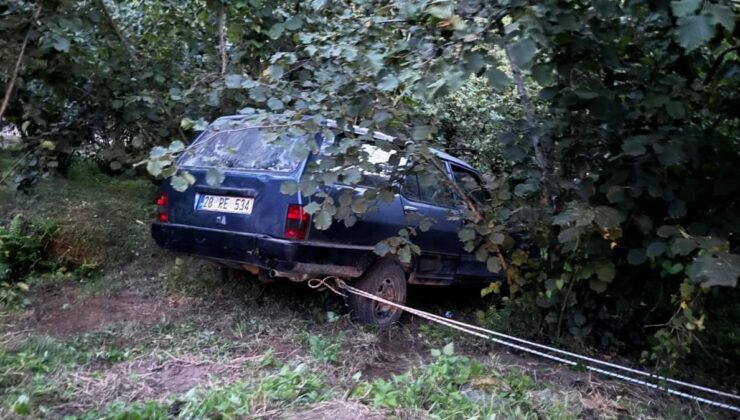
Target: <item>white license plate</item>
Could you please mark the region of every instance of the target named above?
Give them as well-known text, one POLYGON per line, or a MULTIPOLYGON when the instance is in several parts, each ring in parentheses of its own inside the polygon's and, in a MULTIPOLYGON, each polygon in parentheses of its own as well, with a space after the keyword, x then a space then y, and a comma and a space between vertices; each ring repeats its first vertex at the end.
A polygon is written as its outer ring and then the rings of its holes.
POLYGON ((203 194, 198 197, 197 210, 229 213, 244 214, 251 214, 253 206, 254 199, 250 197, 235 197, 215 195, 209 195, 203 194))

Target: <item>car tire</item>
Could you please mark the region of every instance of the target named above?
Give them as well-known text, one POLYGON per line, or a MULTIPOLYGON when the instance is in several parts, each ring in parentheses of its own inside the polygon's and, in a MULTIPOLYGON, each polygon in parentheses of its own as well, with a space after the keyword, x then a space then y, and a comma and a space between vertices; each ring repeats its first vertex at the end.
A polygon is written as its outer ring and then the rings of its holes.
MULTIPOLYGON (((372 266, 356 281, 351 285, 361 290, 400 304, 405 304, 407 289, 406 275, 399 264, 391 260, 381 260, 372 266)), ((382 326, 387 326, 397 322, 402 314, 402 310, 373 300, 350 293, 348 303, 352 319, 358 323, 382 326)))

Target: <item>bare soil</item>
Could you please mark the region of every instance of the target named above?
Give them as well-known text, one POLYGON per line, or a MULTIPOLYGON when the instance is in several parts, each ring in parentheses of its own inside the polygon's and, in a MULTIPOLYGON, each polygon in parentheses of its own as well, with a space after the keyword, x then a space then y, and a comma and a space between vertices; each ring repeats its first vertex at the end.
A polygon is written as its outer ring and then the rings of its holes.
POLYGON ((80 296, 79 287, 71 286, 64 286, 57 289, 38 291, 31 298, 33 303, 19 318, 18 328, 45 334, 58 338, 103 329, 115 323, 141 323, 148 324, 176 319, 189 308, 180 300, 169 299, 161 300, 135 293, 115 293, 108 295, 80 296))

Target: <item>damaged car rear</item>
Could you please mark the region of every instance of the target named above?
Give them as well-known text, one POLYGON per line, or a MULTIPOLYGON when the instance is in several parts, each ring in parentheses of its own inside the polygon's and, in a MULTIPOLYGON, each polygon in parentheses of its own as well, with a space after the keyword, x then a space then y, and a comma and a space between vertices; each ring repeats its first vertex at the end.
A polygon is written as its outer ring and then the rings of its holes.
MULTIPOLYGON (((187 148, 178 161, 179 170, 190 172, 195 182, 182 193, 164 182, 158 200, 157 218, 152 227, 152 236, 161 247, 214 260, 231 267, 238 267, 261 276, 301 281, 324 276, 336 276, 363 290, 397 303, 405 303, 408 284, 435 285, 489 283, 495 276, 471 254, 465 251, 457 233, 462 223, 460 216, 465 204, 447 182, 421 183, 417 175, 410 173, 394 184, 392 200, 374 200, 372 211, 362 212, 350 228, 342 223, 333 223, 327 228, 318 229, 306 209, 313 199, 296 191, 286 195, 283 184, 300 182, 308 167, 320 161, 329 141, 320 133, 294 134, 284 133, 277 138, 243 116, 219 118, 187 148), (399 234, 399 230, 408 227, 410 217, 424 217, 432 222, 429 230, 418 232, 412 241, 421 251, 408 264, 401 263, 394 255, 379 256, 375 251, 376 244, 399 234), (307 142, 314 142, 312 152, 302 152, 307 142)), ((352 318, 363 323, 386 325, 398 321, 402 310, 352 295, 348 300, 352 318)), ((475 194, 481 194, 481 176, 467 163, 441 152, 435 152, 447 179, 475 194)), ((361 198, 378 174, 364 173, 360 181, 348 186, 339 182, 321 187, 325 196, 336 198, 349 189, 353 198, 361 198)), ((365 144, 360 146, 380 162, 389 160, 389 153, 365 144)), ((393 139, 378 132, 370 136, 387 142, 393 139)))

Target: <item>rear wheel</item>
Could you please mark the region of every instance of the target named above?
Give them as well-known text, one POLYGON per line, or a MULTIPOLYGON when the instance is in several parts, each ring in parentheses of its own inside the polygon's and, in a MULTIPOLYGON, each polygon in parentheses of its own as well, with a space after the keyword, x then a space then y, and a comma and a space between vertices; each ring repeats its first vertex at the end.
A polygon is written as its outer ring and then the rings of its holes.
MULTIPOLYGON (((359 289, 390 301, 400 304, 405 304, 407 285, 405 273, 398 263, 388 260, 381 260, 368 269, 353 285, 359 289)), ((386 326, 397 322, 402 314, 402 310, 393 306, 352 294, 349 295, 348 302, 352 318, 359 323, 386 326)))

